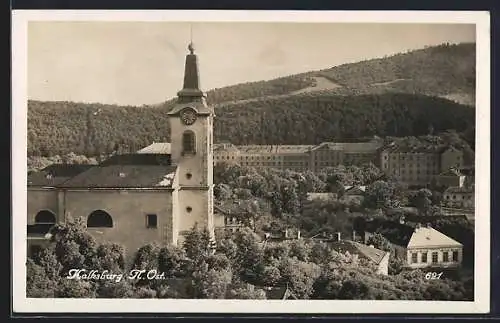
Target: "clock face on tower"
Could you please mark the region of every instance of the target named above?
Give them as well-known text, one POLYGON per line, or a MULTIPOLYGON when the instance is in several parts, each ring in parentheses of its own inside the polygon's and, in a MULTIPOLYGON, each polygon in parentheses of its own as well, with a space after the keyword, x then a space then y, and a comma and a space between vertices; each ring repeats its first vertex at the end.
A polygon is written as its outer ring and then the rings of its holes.
POLYGON ((181 112, 180 114, 182 122, 186 125, 191 125, 195 122, 197 117, 196 112, 194 109, 190 108, 184 108, 181 112))

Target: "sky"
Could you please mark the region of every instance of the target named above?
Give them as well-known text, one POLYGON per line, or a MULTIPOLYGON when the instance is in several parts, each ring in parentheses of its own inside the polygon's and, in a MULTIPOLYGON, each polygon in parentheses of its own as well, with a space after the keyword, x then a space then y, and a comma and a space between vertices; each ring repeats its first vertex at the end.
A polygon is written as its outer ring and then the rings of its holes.
POLYGON ((202 90, 208 90, 245 82, 265 80, 303 72, 328 68, 345 63, 355 62, 443 43, 475 42, 475 26, 468 24, 436 24, 300 23, 269 23, 197 22, 193 23, 169 22, 40 21, 28 23, 28 98, 34 100, 88 102, 125 105, 157 104, 175 96, 182 86, 185 56, 192 32, 195 51, 198 55, 202 90))

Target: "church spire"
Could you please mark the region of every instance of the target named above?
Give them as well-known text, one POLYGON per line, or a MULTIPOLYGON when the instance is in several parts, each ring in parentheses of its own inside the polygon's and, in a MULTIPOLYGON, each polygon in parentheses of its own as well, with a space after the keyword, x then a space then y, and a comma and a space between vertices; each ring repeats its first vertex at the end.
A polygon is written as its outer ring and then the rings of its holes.
POLYGON ((183 89, 178 92, 178 97, 181 102, 188 102, 201 101, 205 96, 202 90, 201 92, 199 78, 198 60, 197 55, 194 53, 195 49, 192 40, 188 46, 189 54, 186 55, 183 89))

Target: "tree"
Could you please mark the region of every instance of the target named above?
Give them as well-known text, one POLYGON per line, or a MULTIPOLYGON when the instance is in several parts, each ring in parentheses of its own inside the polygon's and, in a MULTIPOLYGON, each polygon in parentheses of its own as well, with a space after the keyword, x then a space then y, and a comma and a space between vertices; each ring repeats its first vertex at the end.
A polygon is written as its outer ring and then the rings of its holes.
POLYGON ((259 276, 258 281, 261 285, 266 286, 274 286, 278 284, 281 280, 281 276, 280 271, 277 267, 271 265, 269 266, 263 266, 261 271, 259 273, 258 278, 259 276))
POLYGON ((294 240, 290 241, 289 246, 289 255, 291 258, 295 258, 301 261, 308 262, 309 262, 309 256, 311 252, 311 246, 301 239, 297 239, 299 240, 294 240))
POLYGON ((364 299, 371 299, 371 289, 366 283, 358 279, 352 278, 343 282, 343 283, 338 295, 339 299, 359 300, 364 299))
POLYGON ((231 283, 232 273, 230 268, 221 269, 221 270, 210 268, 208 264, 203 261, 195 270, 193 273, 193 285, 195 298, 224 299, 226 295, 228 286, 231 283))
POLYGON ((234 235, 234 241, 237 246, 237 252, 235 261, 233 265, 234 270, 238 272, 242 278, 252 281, 257 277, 258 269, 263 260, 263 250, 258 237, 255 233, 250 230, 245 228, 246 229, 241 230, 234 235))
POLYGON ((369 208, 375 209, 380 208, 391 207, 397 205, 397 200, 394 199, 394 186, 387 182, 379 180, 380 181, 376 181, 367 187, 365 194, 364 205, 369 208))
POLYGON ((378 233, 374 233, 373 235, 368 238, 367 243, 368 245, 372 245, 376 248, 385 251, 392 253, 394 252, 394 249, 389 240, 386 239, 382 234, 378 233))
POLYGON ((57 285, 57 281, 52 278, 47 276, 45 269, 41 266, 35 263, 31 258, 27 260, 26 268, 27 272, 26 273, 27 280, 26 287, 26 296, 30 298, 51 298, 55 296, 55 289, 57 285))
POLYGON ((266 299, 266 296, 265 291, 259 288, 255 288, 255 286, 246 284, 248 285, 244 286, 240 286, 232 287, 228 291, 226 299, 258 299, 262 300, 266 299))
POLYGON ((206 228, 198 229, 196 225, 186 234, 184 242, 183 247, 185 251, 188 258, 192 260, 195 267, 204 261, 207 257, 213 253, 212 245, 212 241, 209 233, 206 228))
POLYGON ((285 259, 280 266, 280 270, 282 281, 282 283, 287 284, 297 298, 302 299, 308 299, 311 295, 313 291, 313 285, 315 281, 319 276, 321 272, 319 266, 313 263, 308 263, 293 259, 285 259))
POLYGON ((215 185, 214 190, 214 195, 216 200, 222 202, 228 200, 232 197, 232 191, 231 187, 227 184, 221 183, 215 185))
POLYGON ((414 199, 414 203, 417 208, 422 215, 428 215, 430 211, 432 204, 432 193, 429 189, 424 188, 420 189, 419 189, 414 199))
POLYGON ((185 251, 181 248, 174 246, 169 245, 160 249, 158 257, 158 266, 159 272, 165 273, 165 277, 181 277, 188 274, 185 251))

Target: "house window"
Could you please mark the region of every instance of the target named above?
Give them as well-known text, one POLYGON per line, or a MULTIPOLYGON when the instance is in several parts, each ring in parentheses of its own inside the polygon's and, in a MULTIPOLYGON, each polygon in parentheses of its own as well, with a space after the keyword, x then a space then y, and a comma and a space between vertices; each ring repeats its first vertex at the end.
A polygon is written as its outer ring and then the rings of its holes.
POLYGON ((437 252, 433 252, 432 255, 432 263, 437 263, 438 261, 438 254, 437 252))
POLYGON ((427 252, 423 252, 425 253, 422 253, 422 257, 421 261, 424 263, 427 263, 428 259, 427 261, 427 252))
MULTIPOLYGON (((194 132, 188 130, 183 133, 182 142, 183 150, 183 154, 195 154, 195 145, 196 141, 194 132)), ((229 155, 228 158, 229 160, 229 155)))
POLYGON ((87 220, 87 227, 109 227, 109 228, 113 227, 113 221, 110 215, 106 212, 102 210, 97 210, 92 212, 89 216, 87 220))
POLYGON ((452 256, 452 258, 454 262, 458 262, 458 251, 453 251, 452 256))
POLYGON ((157 215, 155 214, 147 214, 146 217, 146 227, 149 228, 157 228, 157 215))
POLYGON ((444 253, 443 251, 443 262, 449 262, 449 254, 446 250, 444 253))
POLYGON ((417 263, 418 261, 418 254, 416 253, 412 253, 412 263, 417 263))

